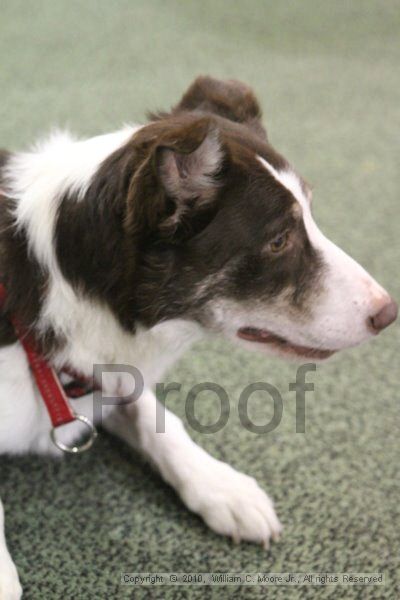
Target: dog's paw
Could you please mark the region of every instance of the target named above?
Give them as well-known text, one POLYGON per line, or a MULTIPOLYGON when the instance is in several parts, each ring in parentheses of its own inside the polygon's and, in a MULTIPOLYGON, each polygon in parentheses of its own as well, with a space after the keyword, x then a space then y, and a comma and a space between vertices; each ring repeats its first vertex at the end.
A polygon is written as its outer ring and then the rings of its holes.
POLYGON ((22 589, 19 580, 17 570, 13 562, 8 557, 5 559, 0 559, 0 600, 19 600, 22 596, 22 589))
POLYGON ((281 533, 282 527, 277 517, 271 500, 254 479, 233 469, 229 465, 213 459, 201 465, 200 469, 189 477, 180 488, 180 494, 188 508, 201 516, 209 527, 220 534, 230 536, 237 544, 242 540, 260 543, 268 549, 270 539, 277 540, 281 533))

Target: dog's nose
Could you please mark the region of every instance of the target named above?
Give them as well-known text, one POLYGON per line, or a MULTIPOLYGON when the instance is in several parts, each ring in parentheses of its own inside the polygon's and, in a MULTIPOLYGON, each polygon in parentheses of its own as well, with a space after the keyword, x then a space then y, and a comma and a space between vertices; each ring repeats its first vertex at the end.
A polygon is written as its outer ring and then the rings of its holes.
POLYGON ((395 321, 398 315, 398 306, 396 302, 391 298, 374 316, 369 317, 369 324, 372 329, 375 333, 378 333, 385 328, 395 321))

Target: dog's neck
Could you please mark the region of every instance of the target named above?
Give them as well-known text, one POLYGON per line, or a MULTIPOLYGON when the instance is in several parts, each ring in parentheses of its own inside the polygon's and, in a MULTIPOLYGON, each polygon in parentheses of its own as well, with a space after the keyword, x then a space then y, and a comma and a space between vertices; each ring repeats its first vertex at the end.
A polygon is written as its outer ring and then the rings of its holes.
MULTIPOLYGON (((2 182, 5 193, 0 202, 0 272, 7 288, 8 310, 18 314, 25 326, 33 329, 46 351, 60 367, 66 362, 83 371, 90 371, 94 362, 129 362, 146 368, 142 348, 154 346, 151 356, 163 352, 173 362, 180 352, 201 335, 201 328, 194 323, 177 319, 163 323, 139 324, 136 320, 136 285, 126 285, 128 278, 134 278, 134 254, 140 251, 130 237, 127 250, 121 230, 122 200, 128 180, 123 177, 124 160, 123 147, 135 132, 135 128, 127 128, 122 131, 80 142, 63 135, 55 136, 32 153, 11 155, 5 158, 2 170, 2 182)), ((144 292, 139 290, 142 314, 149 301, 144 292)), ((152 376, 157 376, 157 369, 152 365, 152 376)), ((162 372, 168 360, 159 365, 162 372)), ((135 165, 124 165, 131 172, 135 165)))

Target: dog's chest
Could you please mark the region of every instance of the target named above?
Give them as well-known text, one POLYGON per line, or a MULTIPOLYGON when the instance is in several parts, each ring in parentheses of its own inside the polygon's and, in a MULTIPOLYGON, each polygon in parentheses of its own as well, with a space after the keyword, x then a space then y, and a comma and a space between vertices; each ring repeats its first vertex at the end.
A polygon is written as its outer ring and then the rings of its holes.
MULTIPOLYGON (((79 302, 79 307, 74 318, 63 331, 66 342, 62 349, 56 352, 53 359, 54 365, 59 368, 66 365, 88 376, 92 375, 94 365, 103 365, 102 369, 106 372, 108 367, 118 373, 118 365, 132 367, 139 370, 146 387, 152 387, 161 380, 164 374, 190 345, 202 336, 201 328, 197 324, 179 319, 163 322, 148 330, 140 328, 134 334, 124 331, 108 310, 84 300, 79 302)), ((111 378, 110 387, 114 387, 111 378)), ((110 393, 116 391, 110 388, 110 393)), ((61 316, 59 313, 58 325, 61 316)))

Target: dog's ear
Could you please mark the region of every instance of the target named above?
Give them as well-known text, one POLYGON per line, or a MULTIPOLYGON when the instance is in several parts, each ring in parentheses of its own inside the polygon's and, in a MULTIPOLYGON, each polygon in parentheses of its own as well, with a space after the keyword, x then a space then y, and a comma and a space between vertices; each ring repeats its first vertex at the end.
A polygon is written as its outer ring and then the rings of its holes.
POLYGON ((186 131, 182 130, 178 132, 174 140, 157 148, 156 155, 156 166, 160 181, 169 197, 173 198, 181 208, 189 201, 195 199, 198 204, 209 201, 214 196, 219 184, 219 179, 224 163, 225 153, 220 138, 218 129, 206 119, 201 119, 186 131))
POLYGON ((227 163, 227 151, 222 142, 219 131, 215 124, 209 118, 200 118, 187 124, 176 130, 172 138, 163 141, 157 148, 155 158, 157 176, 169 202, 169 208, 160 222, 159 229, 163 235, 179 237, 197 231, 200 223, 204 227, 206 215, 213 212, 214 200, 223 181, 223 173, 227 163))
MULTIPOLYGON (((214 114, 238 123, 242 123, 263 139, 268 138, 262 123, 262 112, 258 101, 251 87, 237 80, 222 80, 207 76, 198 76, 187 90, 177 105, 172 108, 171 115, 177 115, 183 112, 200 111, 204 113, 214 114)), ((162 118, 166 113, 150 114, 151 119, 162 118)))
POLYGON ((215 208, 215 199, 223 183, 225 174, 229 164, 229 153, 223 142, 222 137, 213 119, 208 117, 188 118, 177 118, 168 128, 155 124, 153 134, 149 128, 143 147, 148 149, 148 144, 153 145, 147 157, 136 171, 129 188, 128 207, 125 224, 130 229, 143 228, 170 238, 186 236, 203 226, 215 208))

